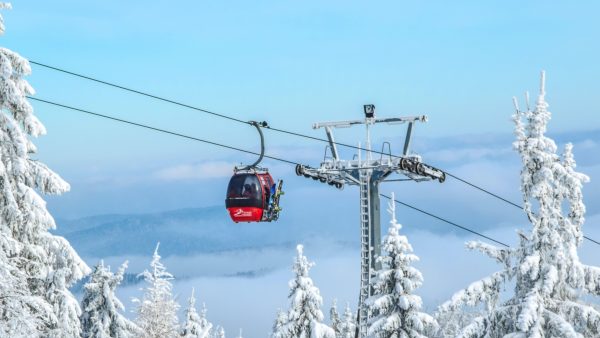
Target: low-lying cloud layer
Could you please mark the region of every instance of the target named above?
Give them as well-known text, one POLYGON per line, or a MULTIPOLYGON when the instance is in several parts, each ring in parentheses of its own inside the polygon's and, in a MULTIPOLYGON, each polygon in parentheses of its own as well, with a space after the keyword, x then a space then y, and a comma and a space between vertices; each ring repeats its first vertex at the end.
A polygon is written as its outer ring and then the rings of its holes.
MULTIPOLYGON (((164 259, 167 268, 175 274, 174 290, 182 307, 194 287, 200 303, 206 303, 209 321, 224 326, 229 334, 237 333, 239 328, 243 328, 248 337, 267 336, 278 308, 287 309, 288 282, 293 276, 291 269, 295 249, 291 246, 286 248, 269 248, 262 250, 247 250, 188 256, 169 256, 164 259), (257 273, 247 274, 252 271, 257 273)), ((416 231, 407 236, 420 260, 415 265, 424 274, 425 284, 418 290, 428 311, 432 311, 455 292, 473 282, 501 268, 494 261, 479 253, 466 250, 463 243, 467 240, 476 240, 474 237, 465 238, 452 235, 442 235, 424 231, 416 231)), ((337 299, 340 307, 349 302, 352 308, 356 309, 359 281, 359 246, 350 247, 322 241, 306 243, 305 254, 316 263, 310 274, 324 299, 323 311, 327 314, 333 299, 337 299)), ((111 257, 106 260, 116 268, 125 258, 130 260, 130 271, 142 271, 149 263, 150 253, 145 257, 111 257)), ((585 263, 599 265, 598 254, 600 248, 584 241, 580 251, 581 260, 585 263)), ((517 241, 516 232, 499 229, 485 234, 512 245, 517 241)), ((130 310, 133 306, 129 298, 140 296, 139 285, 119 289, 119 296, 130 310)), ((600 228, 589 226, 586 232, 591 237, 600 238, 600 228)), ((588 218, 588 224, 599 224, 600 216, 588 218)))

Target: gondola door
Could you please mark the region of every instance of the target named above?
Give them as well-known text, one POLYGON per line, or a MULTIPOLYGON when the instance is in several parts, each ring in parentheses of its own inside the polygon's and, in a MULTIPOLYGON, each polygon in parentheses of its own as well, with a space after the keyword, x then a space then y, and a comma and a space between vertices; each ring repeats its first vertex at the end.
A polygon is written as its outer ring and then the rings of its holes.
POLYGON ((234 222, 258 222, 262 220, 265 205, 263 188, 258 175, 254 173, 238 173, 233 176, 229 183, 226 201, 226 207, 230 216, 234 222))

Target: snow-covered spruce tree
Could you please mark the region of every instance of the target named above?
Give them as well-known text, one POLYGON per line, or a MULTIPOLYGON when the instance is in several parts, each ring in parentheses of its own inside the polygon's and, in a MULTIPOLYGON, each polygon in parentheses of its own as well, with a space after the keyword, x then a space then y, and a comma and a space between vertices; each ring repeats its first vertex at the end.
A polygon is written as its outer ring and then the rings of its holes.
POLYGON ((214 335, 215 338, 226 338, 225 331, 223 327, 219 326, 218 326, 214 335))
POLYGON ((466 326, 473 322, 474 319, 482 315, 484 313, 480 308, 472 311, 457 311, 451 312, 437 313, 435 317, 439 325, 439 329, 437 333, 434 337, 445 338, 453 338, 457 336, 462 330, 466 326))
POLYGON ((394 195, 392 194, 388 210, 391 216, 390 225, 387 235, 384 239, 382 245, 383 255, 376 259, 382 264, 381 270, 376 271, 376 275, 372 282, 374 295, 367 300, 371 316, 368 327, 368 335, 380 338, 402 338, 425 337, 427 332, 435 331, 437 327, 435 319, 420 310, 422 306, 422 299, 413 292, 423 283, 422 274, 411 264, 419 259, 412 253, 413 249, 405 236, 398 234, 401 227, 396 221, 394 195))
POLYGON ((277 313, 275 322, 274 323, 272 328, 272 332, 270 336, 273 338, 279 338, 286 337, 285 332, 285 326, 287 322, 287 314, 279 309, 277 313))
POLYGON ((474 306, 483 303, 487 306, 487 313, 474 321, 463 329, 459 337, 514 337, 541 338, 558 337, 565 338, 600 337, 600 313, 579 299, 582 294, 600 295, 600 269, 582 264, 577 257, 577 249, 581 242, 585 208, 582 199, 582 184, 590 179, 576 171, 571 145, 567 146, 562 160, 556 153, 557 148, 554 141, 544 136, 547 124, 551 116, 545 98, 544 73, 542 73, 541 88, 534 111, 520 111, 515 101, 516 140, 514 146, 522 157, 521 184, 525 211, 532 225, 530 234, 519 233, 521 243, 515 248, 500 248, 477 242, 468 243, 468 248, 480 250, 503 265, 503 269, 455 294, 450 301, 440 307, 441 312, 460 310, 463 305, 474 306), (507 300, 498 305, 501 287, 509 280, 515 280, 514 294, 507 300))
POLYGON ((340 318, 337 308, 337 301, 335 298, 330 309, 330 317, 331 327, 334 331, 336 335, 336 337, 339 337, 339 331, 340 333, 339 327, 341 319, 340 318))
POLYGON ((274 332, 273 336, 284 338, 335 338, 335 331, 323 323, 323 315, 321 308, 323 302, 318 288, 314 285, 312 280, 309 276, 309 270, 315 264, 308 261, 307 257, 303 255, 303 245, 297 245, 297 256, 294 263, 293 270, 296 276, 289 282, 290 292, 288 297, 290 300, 290 307, 286 316, 286 323, 282 327, 280 332, 274 332))
POLYGON ((178 322, 177 313, 179 306, 172 296, 172 286, 170 281, 174 279, 172 275, 166 271, 165 267, 160 261, 160 255, 158 254, 159 244, 157 244, 151 263, 150 262, 151 271, 146 270, 140 275, 143 276, 148 286, 142 290, 144 294, 142 299, 133 299, 134 302, 138 304, 136 323, 142 332, 141 338, 173 338, 179 336, 178 329, 178 322))
POLYGON ((26 274, 16 268, 11 260, 14 256, 20 246, 18 242, 3 233, 0 233, 0 337, 37 337, 40 333, 39 329, 43 324, 40 314, 46 314, 50 316, 52 310, 47 302, 38 297, 31 297, 27 285, 26 274))
MULTIPOLYGON (((24 78, 32 72, 28 61, 16 53, 4 48, 0 48, 0 124, 0 247, 2 253, 0 257, 0 286, 0 332, 3 336, 54 337, 80 337, 79 304, 67 288, 91 271, 64 238, 52 235, 47 230, 56 228, 54 220, 47 210, 45 201, 37 194, 60 194, 69 190, 69 185, 46 166, 32 157, 37 150, 31 139, 47 133, 44 127, 35 116, 26 96, 34 94, 34 90, 24 78)), ((0 9, 10 8, 10 4, 0 3, 0 9)), ((0 17, 0 33, 4 33, 4 26, 0 17)))
POLYGON ((114 275, 110 270, 110 267, 106 267, 102 261, 94 268, 89 281, 84 286, 84 294, 82 302, 82 313, 81 317, 82 333, 82 338, 132 338, 139 334, 139 330, 136 325, 124 317, 120 312, 124 310, 124 306, 116 296, 115 291, 118 285, 122 282, 127 263, 126 261, 114 275))
POLYGON ((194 289, 192 289, 192 293, 190 298, 188 307, 186 311, 186 319, 183 330, 182 329, 181 337, 186 338, 209 338, 211 335, 213 325, 206 318, 206 314, 207 310, 204 304, 200 315, 196 312, 195 304, 194 289))
POLYGON ((339 338, 354 338, 356 333, 356 314, 351 311, 349 304, 347 304, 345 310, 343 317, 340 322, 339 327, 339 332, 336 332, 336 336, 339 338))

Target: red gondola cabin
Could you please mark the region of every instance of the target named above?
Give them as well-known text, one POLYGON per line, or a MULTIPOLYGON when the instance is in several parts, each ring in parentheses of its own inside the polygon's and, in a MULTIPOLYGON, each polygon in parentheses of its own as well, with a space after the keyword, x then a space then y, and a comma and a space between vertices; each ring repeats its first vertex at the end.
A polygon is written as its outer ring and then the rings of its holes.
POLYGON ((248 172, 241 172, 235 173, 230 180, 228 187, 226 199, 226 207, 231 218, 235 222, 253 222, 270 221, 274 220, 270 207, 271 195, 273 190, 274 182, 272 176, 267 172, 258 172, 253 170, 248 172))

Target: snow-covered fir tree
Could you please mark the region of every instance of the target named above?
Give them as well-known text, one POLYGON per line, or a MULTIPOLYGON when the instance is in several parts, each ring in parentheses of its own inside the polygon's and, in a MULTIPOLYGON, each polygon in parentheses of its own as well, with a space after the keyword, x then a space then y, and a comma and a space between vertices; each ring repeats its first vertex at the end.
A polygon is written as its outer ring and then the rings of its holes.
POLYGON ((281 338, 285 336, 284 327, 286 325, 287 321, 287 314, 280 309, 279 309, 276 316, 276 319, 273 325, 271 335, 269 335, 273 338, 281 338))
POLYGON ((303 255, 303 245, 297 245, 297 256, 294 263, 293 270, 296 276, 289 282, 290 292, 288 297, 290 300, 290 307, 285 317, 286 321, 284 325, 280 326, 280 330, 271 334, 275 337, 282 338, 335 338, 335 333, 332 328, 322 323, 323 319, 323 315, 321 308, 323 301, 318 288, 314 285, 312 280, 309 276, 309 270, 315 264, 308 261, 307 257, 303 255))
POLYGON ((422 274, 411 264, 419 259, 413 254, 413 250, 406 237, 398 233, 401 227, 396 221, 394 195, 392 194, 388 210, 391 216, 390 225, 387 236, 383 240, 382 247, 383 255, 377 258, 382 267, 380 270, 376 271, 376 275, 372 282, 373 294, 367 301, 371 315, 368 327, 368 335, 380 338, 403 338, 424 337, 427 332, 435 331, 437 324, 435 319, 429 315, 420 311, 422 306, 422 299, 413 292, 422 285, 423 279, 422 274))
POLYGON ((453 338, 457 337, 464 327, 473 322, 474 319, 482 315, 483 312, 479 309, 474 310, 472 311, 459 311, 451 312, 437 313, 435 317, 439 325, 438 333, 432 336, 442 338, 453 338))
POLYGON ((339 313, 337 309, 337 301, 338 300, 334 299, 330 310, 330 317, 331 327, 334 331, 337 337, 338 336, 339 338, 339 331, 340 331, 339 327, 341 319, 340 318, 339 313))
MULTIPOLYGON (((45 165, 33 158, 36 148, 31 139, 46 134, 46 129, 33 113, 33 109, 27 99, 27 95, 34 95, 34 90, 24 78, 32 72, 28 61, 16 53, 0 47, 0 233, 0 292, 0 332, 2 336, 18 337, 22 336, 33 337, 39 336, 68 338, 80 336, 79 304, 68 289, 71 285, 91 271, 64 238, 50 234, 47 230, 56 228, 54 219, 47 210, 45 202, 38 193, 56 195, 69 191, 69 185, 45 165)), ((4 24, 0 17, 0 34, 4 34, 4 24)), ((10 8, 10 4, 0 3, 0 9, 10 8)))
POLYGON ((214 337, 217 338, 226 338, 225 331, 223 327, 220 326, 219 325, 215 331, 214 337))
POLYGON ((343 316, 340 316, 337 307, 337 300, 334 299, 330 312, 331 327, 334 331, 336 338, 354 338, 356 331, 356 323, 355 314, 352 313, 348 303, 347 303, 343 316))
POLYGON ((30 297, 25 272, 18 270, 11 260, 19 247, 19 243, 5 234, 0 232, 0 337, 36 337, 40 334, 39 329, 42 325, 42 319, 40 314, 44 314, 51 315, 52 310, 47 302, 39 297, 30 297))
POLYGON ((173 297, 171 280, 174 279, 172 274, 166 271, 165 267, 161 262, 159 253, 158 255, 159 244, 157 244, 152 260, 150 264, 151 270, 146 270, 140 275, 143 276, 148 286, 143 289, 144 294, 142 299, 133 299, 134 302, 138 304, 136 322, 142 333, 141 337, 146 338, 173 338, 179 336, 179 328, 177 314, 179 306, 173 297))
POLYGON ((563 157, 558 156, 555 142, 544 135, 551 116, 545 98, 544 73, 542 73, 541 88, 534 111, 520 111, 515 99, 516 112, 514 116, 516 140, 514 144, 522 159, 521 182, 525 211, 532 225, 529 234, 519 233, 520 243, 516 248, 501 248, 477 242, 469 243, 468 247, 481 251, 503 265, 501 270, 471 285, 453 296, 451 300, 440 307, 440 312, 459 311, 464 304, 472 306, 483 303, 487 306, 487 313, 477 318, 462 330, 459 337, 516 337, 539 338, 562 337, 567 338, 600 337, 600 313, 580 299, 583 294, 600 295, 600 269, 582 264, 578 259, 577 250, 582 240, 585 208, 582 198, 582 184, 588 181, 588 177, 576 171, 571 145, 567 145, 563 157), (514 293, 508 299, 498 304, 501 291, 506 282, 515 281, 514 293))
POLYGON ((351 311, 349 304, 347 304, 345 310, 343 317, 342 317, 338 327, 339 331, 336 332, 336 336, 339 338, 354 338, 356 334, 356 314, 351 311))
POLYGON ((84 293, 82 303, 82 313, 81 317, 82 333, 82 338, 132 338, 137 335, 139 330, 136 325, 124 317, 120 312, 124 310, 124 306, 116 296, 114 292, 123 279, 124 274, 127 267, 126 261, 115 274, 110 271, 110 267, 106 267, 102 261, 94 268, 89 281, 84 286, 84 293))
POLYGON ((188 307, 186 311, 186 318, 182 332, 180 337, 189 338, 209 338, 212 333, 212 324, 206 319, 206 315, 207 311, 204 303, 200 315, 196 312, 195 303, 194 289, 192 289, 192 293, 189 300, 188 307))

